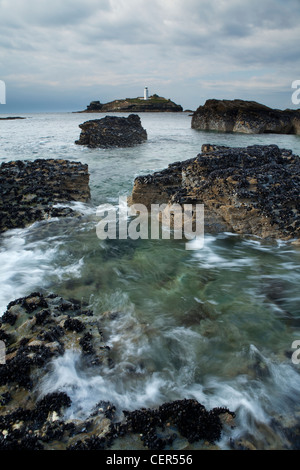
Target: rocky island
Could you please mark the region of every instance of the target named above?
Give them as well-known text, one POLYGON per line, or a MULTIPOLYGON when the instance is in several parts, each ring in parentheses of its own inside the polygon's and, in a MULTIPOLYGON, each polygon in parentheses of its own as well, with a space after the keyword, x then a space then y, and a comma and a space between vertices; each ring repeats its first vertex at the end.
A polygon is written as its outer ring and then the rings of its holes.
POLYGON ((58 203, 63 203, 73 201, 87 202, 90 196, 88 166, 77 162, 72 162, 64 160, 49 160, 40 159, 33 161, 15 161, 1 164, 0 169, 0 233, 13 228, 23 228, 35 222, 52 217, 71 216, 78 214, 71 209, 65 207, 54 207, 58 203))
POLYGON ((90 148, 130 147, 142 143, 147 140, 147 131, 142 127, 140 117, 134 114, 132 114, 127 117, 107 116, 105 118, 87 121, 80 125, 81 130, 80 139, 74 142, 78 145, 84 145, 90 148))
POLYGON ((86 110, 78 112, 85 113, 96 113, 119 112, 127 112, 131 113, 133 112, 137 113, 144 112, 182 112, 183 110, 182 106, 175 103, 169 99, 164 98, 155 94, 146 99, 142 98, 130 98, 114 100, 114 101, 103 104, 99 101, 93 101, 88 105, 86 110))
POLYGON ((270 108, 266 106, 253 101, 233 100, 222 100, 210 99, 202 106, 198 107, 192 117, 191 128, 199 130, 209 130, 221 132, 237 132, 249 134, 275 133, 284 134, 300 134, 300 110, 286 110, 284 111, 270 108))
POLYGON ((146 205, 150 209, 152 204, 204 204, 206 231, 211 233, 229 231, 241 234, 253 235, 263 238, 280 238, 298 243, 300 236, 300 158, 289 150, 279 149, 276 145, 264 146, 253 146, 245 148, 231 148, 206 144, 202 148, 202 153, 195 158, 186 161, 170 164, 167 169, 144 176, 140 176, 135 179, 132 195, 130 199, 131 204, 140 203, 146 205))

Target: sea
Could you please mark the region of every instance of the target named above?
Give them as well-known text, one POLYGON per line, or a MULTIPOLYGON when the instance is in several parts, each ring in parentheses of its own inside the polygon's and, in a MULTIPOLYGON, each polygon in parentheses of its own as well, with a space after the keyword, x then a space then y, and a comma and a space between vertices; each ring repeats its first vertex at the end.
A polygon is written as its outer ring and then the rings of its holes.
MULTIPOLYGON (((91 199, 88 203, 68 203, 82 215, 74 218, 57 218, 36 223, 27 228, 8 231, 0 236, 0 316, 4 313, 9 302, 34 292, 53 293, 88 304, 101 323, 106 344, 110 347, 113 366, 85 370, 77 349, 71 349, 55 360, 40 385, 39 395, 58 390, 67 392, 73 403, 67 411, 66 418, 86 419, 97 402, 104 400, 113 403, 120 417, 123 411, 150 407, 155 408, 166 402, 183 399, 196 399, 208 409, 225 406, 236 413, 235 427, 224 428, 219 445, 220 449, 229 449, 232 442, 241 442, 259 449, 280 449, 299 445, 300 405, 300 367, 297 346, 300 342, 300 248, 281 240, 265 241, 255 237, 226 232, 217 234, 205 233, 204 244, 199 249, 187 250, 184 240, 171 239, 150 240, 102 240, 97 237, 97 206, 104 204, 117 205, 120 197, 130 196, 135 177, 163 169, 171 163, 196 157, 201 151, 201 146, 207 143, 235 147, 274 144, 300 155, 300 135, 252 135, 199 131, 191 129, 191 115, 187 113, 140 113, 141 122, 148 135, 146 143, 130 148, 92 149, 74 144, 80 134, 79 124, 91 119, 101 119, 104 114, 69 113, 21 114, 27 119, 0 121, 0 161, 47 159, 64 159, 89 164, 91 199)), ((122 445, 132 449, 130 442, 122 445)))

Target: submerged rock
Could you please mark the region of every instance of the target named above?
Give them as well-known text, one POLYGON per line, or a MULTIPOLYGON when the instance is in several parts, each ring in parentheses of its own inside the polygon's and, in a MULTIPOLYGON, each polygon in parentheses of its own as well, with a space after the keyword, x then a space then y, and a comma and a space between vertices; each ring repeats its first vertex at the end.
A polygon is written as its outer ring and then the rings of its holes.
POLYGON ((141 121, 138 115, 131 114, 126 118, 124 117, 108 116, 102 119, 88 121, 78 126, 82 129, 80 137, 75 143, 79 145, 85 145, 91 148, 130 147, 139 144, 147 140, 147 133, 141 124, 141 121))
POLYGON ((199 107, 193 115, 191 125, 193 129, 204 130, 209 130, 225 132, 237 132, 251 134, 271 133, 288 134, 300 134, 300 110, 281 110, 273 109, 253 101, 233 100, 223 100, 209 99, 204 105, 199 107))
POLYGON ((292 154, 290 150, 279 149, 276 145, 264 146, 253 146, 245 148, 232 148, 208 145, 202 146, 202 152, 194 159, 170 164, 168 168, 150 175, 136 177, 130 203, 141 203, 151 210, 151 204, 204 204, 206 231, 213 232, 231 231, 241 234, 255 235, 264 238, 280 238, 285 239, 300 238, 300 158, 292 154))
POLYGON ((55 207, 55 204, 76 201, 87 202, 90 197, 88 166, 77 162, 72 162, 64 160, 48 160, 41 159, 33 161, 15 161, 1 164, 0 169, 0 232, 10 229, 17 228, 23 228, 35 222, 52 217, 69 216, 76 215, 72 209, 55 207))

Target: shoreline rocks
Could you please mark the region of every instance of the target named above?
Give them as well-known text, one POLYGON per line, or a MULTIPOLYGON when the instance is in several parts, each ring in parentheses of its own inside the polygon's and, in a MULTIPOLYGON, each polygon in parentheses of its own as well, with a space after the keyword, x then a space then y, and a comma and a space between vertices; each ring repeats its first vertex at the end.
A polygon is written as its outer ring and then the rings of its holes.
POLYGON ((132 114, 127 117, 107 116, 102 119, 87 121, 80 125, 81 130, 80 139, 74 142, 78 145, 84 145, 90 148, 102 148, 125 147, 130 147, 145 142, 147 139, 147 131, 142 127, 140 117, 134 114, 132 114))
POLYGON ((155 95, 150 96, 148 100, 145 100, 141 98, 129 98, 117 100, 103 104, 99 101, 92 101, 87 107, 85 111, 79 111, 79 113, 96 113, 119 112, 133 113, 148 112, 182 112, 183 110, 182 106, 175 103, 169 99, 164 98, 159 96, 155 94, 155 95))
POLYGON ((41 159, 33 161, 15 161, 1 164, 0 169, 0 233, 13 228, 23 228, 35 222, 52 217, 59 217, 76 215, 76 212, 69 208, 62 208, 54 207, 55 204, 73 201, 87 202, 90 198, 88 166, 77 162, 72 162, 64 160, 48 160, 41 159))
POLYGON ((300 135, 300 110, 281 110, 273 109, 253 101, 233 100, 223 100, 209 99, 203 106, 199 106, 193 115, 191 125, 193 129, 210 131, 209 130, 221 132, 237 132, 249 134, 276 133, 281 134, 295 134, 300 135))
POLYGON ((203 440, 208 442, 203 446, 208 448, 219 440, 224 426, 234 427, 234 413, 226 408, 215 408, 209 411, 195 400, 180 400, 164 404, 156 409, 140 409, 133 411, 123 410, 123 419, 117 419, 115 406, 111 403, 99 400, 86 419, 68 419, 64 417, 66 410, 73 405, 70 398, 63 390, 58 389, 42 396, 39 387, 45 376, 51 369, 52 360, 61 356, 69 349, 78 350, 85 365, 85 371, 91 375, 99 373, 99 366, 113 368, 114 364, 110 356, 110 348, 106 346, 101 330, 101 322, 93 313, 88 306, 74 300, 66 300, 54 294, 34 293, 11 302, 0 320, 0 340, 6 344, 6 364, 0 364, 0 450, 92 450, 109 449, 114 444, 128 435, 135 436, 138 448, 157 450, 175 446, 177 437, 186 441, 186 445, 203 440))
POLYGON ((240 234, 254 235, 263 238, 279 238, 287 240, 300 238, 300 158, 292 154, 290 150, 279 149, 276 145, 264 146, 253 146, 245 148, 234 148, 215 146, 208 144, 202 146, 202 152, 196 158, 181 162, 170 164, 167 169, 144 176, 136 177, 130 200, 130 204, 140 203, 146 205, 149 210, 152 204, 204 204, 205 220, 205 231, 216 233, 224 231, 230 231, 240 234))

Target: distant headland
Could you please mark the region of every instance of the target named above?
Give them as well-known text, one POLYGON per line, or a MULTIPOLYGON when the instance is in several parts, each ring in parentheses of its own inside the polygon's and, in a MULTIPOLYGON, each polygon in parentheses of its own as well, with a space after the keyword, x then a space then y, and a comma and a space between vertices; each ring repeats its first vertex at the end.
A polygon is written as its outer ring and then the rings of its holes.
POLYGON ((145 87, 144 97, 120 99, 109 102, 104 104, 99 101, 92 101, 85 110, 76 112, 81 113, 95 113, 118 112, 130 112, 128 113, 137 112, 183 112, 182 106, 175 103, 169 99, 156 95, 148 96, 148 89, 145 87))

